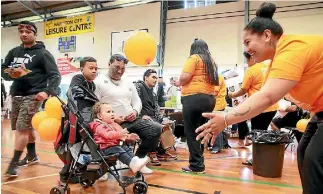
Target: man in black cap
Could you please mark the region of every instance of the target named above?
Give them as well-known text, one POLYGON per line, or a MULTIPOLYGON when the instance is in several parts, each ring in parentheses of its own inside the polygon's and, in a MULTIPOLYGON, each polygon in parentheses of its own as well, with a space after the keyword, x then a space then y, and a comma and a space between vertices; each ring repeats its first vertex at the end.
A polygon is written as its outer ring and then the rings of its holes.
POLYGON ((27 21, 22 21, 18 26, 18 33, 21 40, 22 44, 10 50, 6 57, 4 62, 1 67, 1 76, 6 80, 14 82, 11 87, 12 103, 12 115, 11 124, 12 130, 16 130, 14 155, 6 172, 6 176, 11 177, 18 177, 18 172, 17 167, 31 165, 39 162, 35 149, 35 130, 32 128, 31 123, 32 117, 37 113, 42 102, 51 95, 55 95, 61 80, 61 77, 54 59, 50 52, 46 50, 43 42, 37 41, 36 42, 37 28, 34 23, 27 21), (24 149, 27 145, 27 156, 21 161, 19 161, 24 149))

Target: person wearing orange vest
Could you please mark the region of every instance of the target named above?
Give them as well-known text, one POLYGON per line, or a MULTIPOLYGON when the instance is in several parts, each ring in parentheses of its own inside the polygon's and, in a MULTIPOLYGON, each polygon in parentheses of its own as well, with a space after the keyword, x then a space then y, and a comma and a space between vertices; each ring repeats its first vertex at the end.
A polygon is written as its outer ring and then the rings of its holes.
MULTIPOLYGON (((244 55, 247 61, 248 67, 245 72, 242 84, 240 90, 239 90, 235 92, 229 92, 228 95, 230 98, 234 98, 245 95, 247 93, 249 98, 250 97, 261 89, 265 81, 265 73, 267 69, 267 65, 263 63, 255 63, 251 58, 250 54, 244 52, 244 55)), ((252 130, 267 130, 270 124, 276 113, 277 109, 276 105, 274 105, 255 117, 251 118, 251 126, 252 130)), ((242 139, 242 141, 240 140, 238 144, 239 146, 243 146, 244 144, 242 139)), ((248 140, 246 140, 246 144, 250 146, 250 141, 248 144, 248 140)))
POLYGON ((219 76, 219 85, 215 87, 214 95, 216 96, 216 102, 215 106, 214 111, 223 111, 226 107, 227 105, 225 97, 226 97, 226 84, 224 78, 220 73, 219 76))
POLYGON ((256 16, 244 29, 243 41, 245 46, 245 51, 249 53, 256 62, 261 62, 267 60, 271 60, 266 77, 266 83, 261 89, 232 111, 225 114, 217 113, 205 113, 202 115, 208 118, 213 118, 209 122, 199 127, 196 131, 198 134, 197 139, 204 137, 203 141, 208 141, 210 137, 215 138, 215 136, 227 126, 256 116, 260 114, 269 107, 277 102, 289 93, 289 100, 293 101, 299 107, 315 113, 308 125, 300 142, 297 150, 298 166, 303 189, 303 194, 323 194, 323 106, 323 36, 307 35, 288 35, 283 33, 283 28, 276 22, 272 18, 277 6, 271 3, 263 3, 257 11, 256 16))
MULTIPOLYGON (((214 93, 216 101, 214 111, 224 111, 227 105, 226 98, 225 100, 226 94, 226 84, 224 78, 221 74, 218 74, 219 84, 218 86, 215 86, 214 93)), ((224 146, 224 144, 228 144, 227 140, 226 139, 224 143, 224 137, 224 135, 223 133, 219 134, 213 146, 209 145, 209 148, 211 152, 211 154, 216 154, 220 152, 224 146)))

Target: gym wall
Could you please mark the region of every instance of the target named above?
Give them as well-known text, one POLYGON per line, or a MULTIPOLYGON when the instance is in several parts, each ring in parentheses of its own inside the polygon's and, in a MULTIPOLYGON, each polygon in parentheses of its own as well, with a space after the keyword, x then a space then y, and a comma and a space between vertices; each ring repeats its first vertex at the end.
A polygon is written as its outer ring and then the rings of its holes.
MULTIPOLYGON (((149 29, 149 33, 151 33, 159 44, 160 22, 160 2, 153 3, 127 7, 125 8, 111 10, 95 13, 95 27, 94 32, 76 35, 76 52, 67 53, 72 57, 94 56, 98 61, 99 68, 107 68, 109 57, 110 59, 111 41, 111 32, 115 32, 140 29, 145 28, 149 29)), ((1 39, 2 40, 1 47, 1 57, 4 59, 10 49, 21 44, 17 31, 17 27, 11 27, 9 28, 2 28, 1 39)), ((44 41, 46 47, 54 56, 56 58, 64 57, 64 53, 59 53, 58 48, 58 37, 48 39, 44 39, 43 35, 44 31, 43 22, 36 23, 38 30, 38 40, 44 41)))
MULTIPOLYGON (((233 67, 236 63, 241 64, 243 60, 242 54, 243 50, 242 37, 242 31, 244 27, 244 11, 245 1, 239 1, 241 2, 226 3, 204 7, 200 7, 187 9, 172 10, 168 12, 166 32, 165 67, 177 67, 182 66, 189 55, 190 46, 195 38, 200 38, 205 40, 208 44, 211 53, 220 67, 233 67)), ((280 23, 287 34, 318 34, 323 35, 323 2, 297 1, 292 2, 288 1, 275 1, 277 8, 274 19, 280 23)), ((259 1, 250 1, 250 19, 255 18, 255 12, 263 2, 259 1)))

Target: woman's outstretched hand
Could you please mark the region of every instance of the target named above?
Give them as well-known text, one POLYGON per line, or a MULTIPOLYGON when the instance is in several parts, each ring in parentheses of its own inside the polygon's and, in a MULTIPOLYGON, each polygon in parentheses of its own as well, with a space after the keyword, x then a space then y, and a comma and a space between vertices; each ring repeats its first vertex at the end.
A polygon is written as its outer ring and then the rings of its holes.
POLYGON ((196 129, 196 133, 198 133, 196 140, 203 138, 202 143, 207 143, 210 138, 212 137, 211 145, 212 143, 212 146, 214 142, 216 137, 221 131, 225 129, 226 125, 224 116, 225 118, 225 113, 203 113, 202 116, 203 116, 210 119, 208 122, 196 129))

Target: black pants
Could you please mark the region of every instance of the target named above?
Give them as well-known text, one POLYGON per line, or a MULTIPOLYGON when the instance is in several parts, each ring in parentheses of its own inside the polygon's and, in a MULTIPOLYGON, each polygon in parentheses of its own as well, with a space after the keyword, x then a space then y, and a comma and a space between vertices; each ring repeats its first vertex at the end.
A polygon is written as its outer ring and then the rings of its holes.
POLYGON ((301 179, 303 190, 303 194, 323 194, 323 111, 314 115, 309 123, 299 144, 297 152, 298 164, 299 171, 301 179))
MULTIPOLYGON (((281 117, 279 116, 273 119, 272 122, 276 127, 280 129, 284 127, 296 127, 297 122, 302 118, 303 112, 304 111, 298 111, 294 112, 290 112, 288 113, 283 117, 281 117)), ((296 138, 298 143, 300 142, 301 138, 302 138, 303 132, 295 131, 293 131, 293 135, 294 134, 296 138)))
POLYGON ((239 138, 240 140, 244 140, 245 138, 249 133, 249 128, 247 124, 247 121, 243 121, 245 122, 241 122, 237 124, 238 128, 239 138))
POLYGON ((189 168, 194 171, 203 170, 205 169, 204 162, 203 152, 204 148, 201 147, 200 141, 196 140, 197 135, 195 132, 196 129, 207 122, 207 118, 204 118, 202 115, 203 112, 212 112, 215 106, 215 98, 213 95, 199 94, 194 95, 185 96, 181 99, 183 106, 183 111, 184 129, 190 154, 189 161, 190 165, 189 168))
POLYGON ((126 122, 122 123, 122 127, 127 129, 130 133, 137 133, 140 138, 141 142, 138 149, 137 150, 136 155, 140 158, 142 158, 146 156, 148 152, 155 152, 155 150, 159 142, 159 138, 161 134, 162 129, 162 125, 158 123, 153 121, 143 120, 141 118, 137 118, 134 122, 126 122))
POLYGON ((268 112, 262 113, 255 117, 251 119, 251 126, 252 130, 267 130, 269 126, 277 111, 270 111, 272 112, 268 112))

